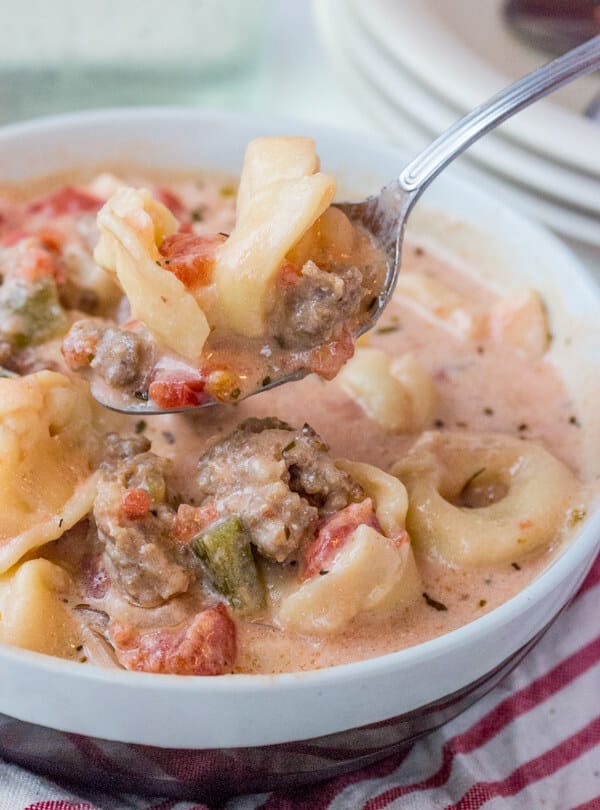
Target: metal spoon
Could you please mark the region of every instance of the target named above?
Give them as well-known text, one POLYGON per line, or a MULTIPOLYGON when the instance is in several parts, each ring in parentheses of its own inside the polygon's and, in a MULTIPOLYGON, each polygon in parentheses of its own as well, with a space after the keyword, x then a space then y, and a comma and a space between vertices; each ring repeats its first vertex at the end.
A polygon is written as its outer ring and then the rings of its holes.
MULTIPOLYGON (((360 202, 336 204, 355 223, 360 223, 370 231, 385 254, 387 262, 386 280, 368 322, 362 326, 356 337, 372 328, 392 297, 400 270, 402 243, 407 220, 417 200, 433 180, 458 156, 482 136, 521 110, 560 87, 600 67, 600 36, 596 36, 585 43, 537 69, 506 88, 454 124, 416 157, 402 172, 399 177, 384 187, 379 194, 360 202)), ((151 401, 128 406, 118 405, 97 393, 92 385, 92 391, 102 404, 129 413, 153 414, 171 412, 157 408, 151 401)), ((293 375, 280 377, 253 393, 259 393, 304 376, 309 372, 300 372, 293 375)), ((189 410, 219 403, 209 402, 198 406, 178 410, 189 410)))

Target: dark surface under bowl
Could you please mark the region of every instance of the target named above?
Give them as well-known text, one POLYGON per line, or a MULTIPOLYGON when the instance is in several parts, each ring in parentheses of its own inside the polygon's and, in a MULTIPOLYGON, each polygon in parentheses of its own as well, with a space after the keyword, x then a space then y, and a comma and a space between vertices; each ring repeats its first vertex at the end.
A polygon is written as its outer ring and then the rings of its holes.
POLYGON ((257 747, 195 750, 162 748, 114 742, 54 730, 0 715, 0 755, 27 768, 49 776, 115 793, 122 792, 205 801, 221 800, 236 794, 261 792, 294 787, 325 780, 363 767, 410 747, 416 740, 438 728, 465 710, 499 683, 535 645, 550 626, 551 621, 541 632, 492 671, 456 692, 411 712, 374 724, 304 741, 257 747))

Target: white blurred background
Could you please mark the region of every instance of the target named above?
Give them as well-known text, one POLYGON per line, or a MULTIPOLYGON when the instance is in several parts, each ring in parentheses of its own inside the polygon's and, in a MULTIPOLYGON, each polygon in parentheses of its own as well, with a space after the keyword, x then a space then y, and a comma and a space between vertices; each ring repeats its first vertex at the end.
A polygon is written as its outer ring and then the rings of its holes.
MULTIPOLYGON (((103 0, 102 4, 87 0, 21 0, 4 6, 0 37, 0 122, 65 111, 129 104, 191 104, 292 117, 304 121, 309 135, 311 121, 398 144, 409 158, 459 116, 520 75, 552 57, 552 50, 564 49, 600 29, 600 18, 593 16, 594 0, 451 0, 240 0, 103 0), (568 9, 567 17, 558 16, 559 9, 568 9), (543 12, 531 15, 528 6, 543 12)), ((600 266, 600 121, 584 114, 597 99, 600 119, 600 76, 596 74, 572 84, 489 135, 452 168, 553 229, 568 241, 595 272, 600 266)))

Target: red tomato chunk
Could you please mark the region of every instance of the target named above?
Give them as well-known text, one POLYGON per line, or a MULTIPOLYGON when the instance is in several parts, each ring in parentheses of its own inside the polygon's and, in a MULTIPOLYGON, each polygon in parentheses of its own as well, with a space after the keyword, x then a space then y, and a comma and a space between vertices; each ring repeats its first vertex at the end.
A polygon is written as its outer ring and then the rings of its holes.
POLYGON ((308 579, 323 570, 331 563, 336 554, 344 545, 354 530, 360 525, 366 525, 382 531, 374 511, 371 499, 367 498, 363 502, 351 504, 325 521, 320 528, 316 537, 306 550, 306 567, 304 572, 303 579, 308 579))
POLYGON ((149 397, 160 409, 176 409, 199 405, 208 401, 210 397, 205 391, 205 381, 200 379, 190 379, 186 380, 156 380, 149 385, 149 397))
POLYGON ((163 258, 162 266, 171 272, 189 289, 210 283, 214 266, 216 249, 225 241, 225 237, 220 234, 205 236, 179 232, 165 238, 160 248, 160 252, 163 258))
POLYGON ((139 520, 144 518, 150 510, 152 503, 149 493, 143 489, 131 489, 124 492, 122 498, 122 510, 125 518, 129 520, 139 520))
POLYGON ((29 204, 27 210, 29 214, 35 214, 53 217, 69 214, 75 214, 98 211, 103 203, 100 199, 88 193, 71 186, 65 186, 56 191, 29 204))
POLYGON ((225 607, 220 604, 197 613, 184 627, 167 628, 139 633, 116 622, 111 625, 110 633, 120 663, 127 669, 155 673, 189 675, 220 675, 231 671, 235 662, 236 652, 236 633, 235 626, 225 607))

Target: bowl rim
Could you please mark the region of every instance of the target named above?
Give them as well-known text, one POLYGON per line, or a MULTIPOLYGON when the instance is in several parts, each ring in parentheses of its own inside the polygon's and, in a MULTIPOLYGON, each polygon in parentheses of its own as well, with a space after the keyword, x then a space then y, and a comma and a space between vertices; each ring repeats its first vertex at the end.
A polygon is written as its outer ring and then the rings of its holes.
MULTIPOLYGON (((500 626, 515 620, 532 606, 542 601, 571 574, 586 563, 600 545, 600 508, 593 508, 563 551, 526 587, 494 610, 450 632, 408 648, 367 659, 314 670, 269 675, 259 674, 233 674, 217 676, 193 676, 165 675, 106 669, 91 664, 84 667, 79 663, 0 644, 0 661, 18 663, 61 676, 100 685, 120 685, 139 693, 153 688, 197 695, 233 693, 240 698, 270 691, 277 687, 291 691, 339 686, 377 674, 398 672, 418 662, 427 663, 468 646, 500 626)), ((275 116, 179 107, 138 107, 87 111, 58 115, 11 124, 0 128, 0 147, 26 135, 40 137, 55 130, 71 130, 75 135, 79 127, 85 128, 98 122, 116 128, 122 123, 149 123, 153 120, 177 119, 197 123, 218 121, 231 126, 240 121, 245 125, 261 125, 269 129, 287 126, 292 132, 302 128, 318 139, 320 135, 341 138, 345 144, 362 146, 402 162, 402 151, 372 138, 351 134, 320 124, 275 116)), ((518 222, 531 238, 544 241, 586 286, 600 313, 600 291, 576 256, 556 237, 541 226, 510 210, 505 204, 497 203, 503 214, 518 222)), ((452 177, 453 186, 464 189, 470 198, 490 200, 490 196, 459 177, 452 177)))

